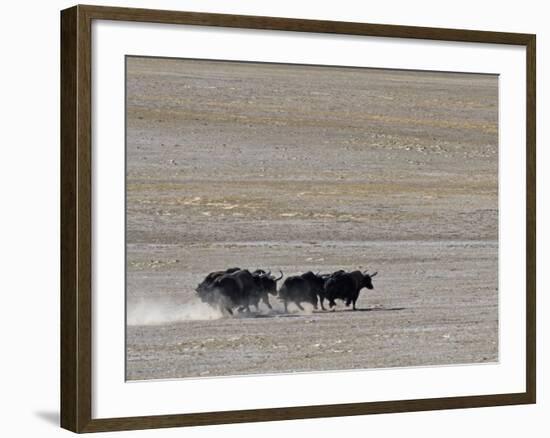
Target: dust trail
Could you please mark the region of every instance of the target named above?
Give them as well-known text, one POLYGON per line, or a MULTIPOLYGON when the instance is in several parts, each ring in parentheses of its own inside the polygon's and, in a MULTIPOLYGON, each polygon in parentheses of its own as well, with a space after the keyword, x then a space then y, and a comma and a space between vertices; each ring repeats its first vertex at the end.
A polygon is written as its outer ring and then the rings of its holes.
POLYGON ((223 317, 221 312, 207 304, 195 299, 184 302, 165 300, 160 303, 158 299, 145 299, 132 303, 128 303, 127 312, 127 325, 131 326, 140 325, 160 325, 186 321, 211 320, 219 319, 223 317))
POLYGON ((309 303, 303 303, 301 304, 304 310, 296 309, 292 308, 291 313, 296 313, 302 315, 310 315, 314 313, 314 309, 315 310, 313 305, 309 303))

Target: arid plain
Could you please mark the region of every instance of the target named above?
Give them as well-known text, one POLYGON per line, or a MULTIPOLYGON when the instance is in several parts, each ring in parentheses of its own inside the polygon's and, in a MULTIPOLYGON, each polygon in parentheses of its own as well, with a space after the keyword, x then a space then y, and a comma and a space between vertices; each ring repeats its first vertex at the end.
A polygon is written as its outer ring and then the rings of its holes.
POLYGON ((235 375, 492 362, 498 360, 498 77, 486 75, 127 57, 127 292, 127 380, 235 375), (275 310, 227 318, 197 300, 194 289, 208 272, 235 266, 283 271, 286 276, 310 270, 325 272, 363 268, 378 272, 372 291, 362 290, 355 313, 339 303, 335 312, 302 312, 291 306, 287 315, 275 297, 270 297, 275 310))

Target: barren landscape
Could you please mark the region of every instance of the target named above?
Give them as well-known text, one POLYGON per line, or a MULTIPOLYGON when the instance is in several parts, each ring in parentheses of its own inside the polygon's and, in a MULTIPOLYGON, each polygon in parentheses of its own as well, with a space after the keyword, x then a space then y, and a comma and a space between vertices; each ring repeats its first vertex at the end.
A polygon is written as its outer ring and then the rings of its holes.
POLYGON ((477 363, 498 361, 498 77, 491 75, 127 57, 126 233, 127 243, 127 328, 126 379, 135 380, 477 363), (270 299, 275 309, 226 317, 197 299, 194 288, 209 272, 232 267, 268 269, 290 275, 303 272, 366 269, 377 272, 373 290, 362 290, 356 312, 339 303, 335 312, 290 307, 287 314, 275 296, 270 299))

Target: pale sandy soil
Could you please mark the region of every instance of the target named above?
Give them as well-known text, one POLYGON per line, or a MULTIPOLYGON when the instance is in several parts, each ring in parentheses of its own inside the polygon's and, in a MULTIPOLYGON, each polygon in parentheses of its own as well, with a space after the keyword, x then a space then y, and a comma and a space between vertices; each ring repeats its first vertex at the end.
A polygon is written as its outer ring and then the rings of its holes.
POLYGON ((498 360, 498 191, 497 80, 496 76, 211 62, 128 58, 127 95, 127 379, 147 379, 383 367, 477 363, 498 360), (282 306, 272 297, 276 310, 246 317, 223 318, 194 299, 193 289, 207 272, 233 266, 269 268, 289 275, 306 270, 325 271, 363 267, 378 271, 374 291, 362 291, 358 306, 364 311, 350 312, 340 305, 337 312, 282 314, 282 306))

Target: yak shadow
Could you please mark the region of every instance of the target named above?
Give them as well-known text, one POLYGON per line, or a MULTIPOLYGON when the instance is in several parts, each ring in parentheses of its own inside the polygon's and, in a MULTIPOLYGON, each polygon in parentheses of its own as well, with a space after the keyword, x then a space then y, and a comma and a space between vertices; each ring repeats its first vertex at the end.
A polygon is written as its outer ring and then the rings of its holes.
POLYGON ((348 308, 332 310, 315 310, 310 313, 287 313, 280 311, 272 311, 268 313, 255 312, 245 313, 240 313, 234 316, 234 318, 239 319, 273 318, 292 318, 307 317, 312 315, 329 314, 348 312, 388 312, 405 310, 405 307, 373 307, 369 308, 358 308, 355 310, 348 308))
POLYGON ((375 307, 373 308, 356 308, 355 310, 351 309, 346 309, 336 310, 336 314, 338 312, 362 312, 381 311, 398 311, 403 310, 406 308, 404 307, 395 307, 389 308, 379 307, 375 307))
POLYGON ((295 314, 273 311, 269 313, 252 312, 248 313, 240 313, 234 316, 234 318, 239 319, 246 319, 267 318, 282 318, 307 316, 309 314, 301 313, 293 313, 295 314))

